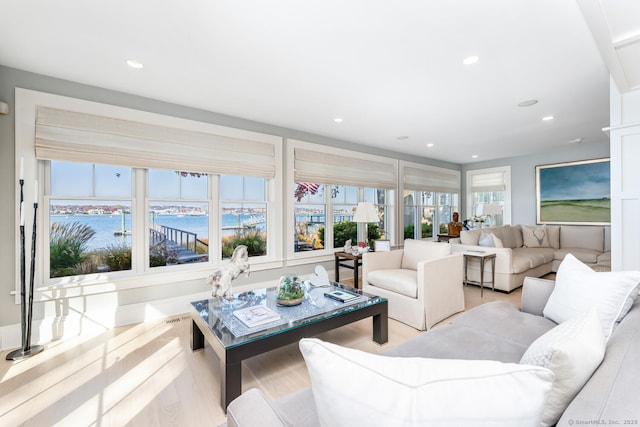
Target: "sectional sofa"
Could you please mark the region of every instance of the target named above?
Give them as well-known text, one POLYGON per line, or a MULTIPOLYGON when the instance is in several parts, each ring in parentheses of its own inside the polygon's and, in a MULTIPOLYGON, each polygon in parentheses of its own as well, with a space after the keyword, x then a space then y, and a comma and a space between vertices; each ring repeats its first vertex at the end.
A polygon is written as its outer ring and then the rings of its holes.
POLYGON ((540 425, 540 419, 518 419, 538 404, 539 391, 533 387, 522 397, 505 382, 488 395, 487 389, 473 389, 483 375, 471 380, 464 378, 459 394, 451 397, 456 403, 452 406, 441 401, 457 384, 448 378, 417 386, 412 383, 424 373, 409 365, 424 362, 425 375, 440 375, 438 370, 429 365, 443 359, 458 365, 461 372, 469 368, 472 375, 483 369, 481 361, 496 361, 515 371, 530 362, 554 373, 554 385, 543 403, 542 425, 571 426, 581 424, 637 424, 640 420, 640 396, 637 392, 637 380, 640 376, 640 302, 637 298, 640 273, 627 277, 625 290, 616 297, 618 303, 605 308, 606 285, 599 285, 599 273, 580 271, 586 279, 577 278, 572 285, 577 306, 588 307, 593 303, 583 295, 589 293, 599 307, 589 309, 590 327, 586 321, 577 324, 573 318, 558 324, 550 319, 552 300, 557 314, 558 295, 554 295, 554 281, 527 277, 523 290, 521 309, 504 302, 491 302, 471 309, 447 324, 417 336, 385 353, 387 358, 314 341, 301 344, 313 386, 273 402, 257 389, 248 390, 230 404, 227 415, 227 426, 236 426, 401 425, 416 425, 416 417, 431 417, 430 411, 445 411, 444 418, 427 425, 486 425, 487 417, 473 421, 474 411, 477 417, 486 417, 496 401, 497 414, 491 421, 491 426, 512 425, 540 425), (441 381, 446 386, 422 402, 432 409, 421 408, 419 403, 432 386, 437 387, 441 381), (388 366, 399 356, 400 369, 394 370, 388 366), (405 389, 396 389, 403 381, 411 384, 405 389), (335 388, 329 390, 324 382, 332 382, 335 388), (379 417, 391 416, 391 424, 379 417), (392 379, 404 374, 405 380, 392 379), (407 398, 400 393, 414 394, 407 398), (513 404, 512 399, 524 399, 513 404))
MULTIPOLYGON (((526 276, 541 277, 556 270, 566 255, 570 253, 596 271, 609 271, 611 264, 611 246, 610 226, 597 226, 545 225, 532 227, 521 225, 506 225, 502 226, 462 231, 459 239, 450 240, 454 252, 481 251, 496 253, 495 289, 509 292, 521 286, 526 276)), ((479 261, 470 258, 468 266, 468 278, 472 281, 479 281, 480 277, 479 261)), ((491 265, 485 266, 485 284, 491 272, 491 265)))

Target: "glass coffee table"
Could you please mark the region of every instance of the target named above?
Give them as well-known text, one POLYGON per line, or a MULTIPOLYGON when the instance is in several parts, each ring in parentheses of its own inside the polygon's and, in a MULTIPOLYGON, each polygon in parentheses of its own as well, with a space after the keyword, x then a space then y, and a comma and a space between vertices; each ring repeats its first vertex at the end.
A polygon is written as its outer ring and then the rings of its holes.
POLYGON ((313 336, 368 317, 373 318, 373 340, 381 345, 388 341, 388 304, 387 299, 365 293, 334 282, 328 287, 311 287, 307 290, 304 301, 300 305, 291 307, 279 306, 276 302, 277 287, 261 289, 234 295, 234 302, 221 302, 211 299, 191 302, 192 326, 191 347, 193 351, 204 348, 205 340, 210 344, 220 361, 221 369, 221 405, 225 409, 231 401, 241 394, 241 364, 243 360, 298 341, 302 338, 313 336), (233 315, 234 311, 261 304, 279 313, 281 318, 272 322, 250 328, 233 315), (345 303, 327 297, 323 294, 337 290, 346 290, 359 296, 345 303))

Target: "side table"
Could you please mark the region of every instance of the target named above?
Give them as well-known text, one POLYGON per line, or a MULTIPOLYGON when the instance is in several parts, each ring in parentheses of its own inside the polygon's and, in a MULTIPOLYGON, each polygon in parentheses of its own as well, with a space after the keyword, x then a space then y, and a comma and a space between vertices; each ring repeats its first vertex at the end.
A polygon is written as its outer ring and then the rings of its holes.
POLYGON ((492 286, 492 292, 496 291, 495 290, 495 268, 496 254, 482 251, 465 251, 460 253, 462 253, 464 257, 464 281, 465 285, 470 283, 475 284, 479 284, 481 292, 481 297, 483 296, 484 282, 484 278, 485 262, 490 259, 492 268, 491 269, 492 278, 491 282, 492 286), (469 259, 473 258, 479 260, 480 264, 480 282, 469 281, 467 272, 469 259))
POLYGON ((359 289, 358 288, 359 272, 359 268, 362 264, 362 254, 355 255, 341 251, 334 253, 335 259, 335 281, 340 283, 339 270, 341 266, 353 270, 354 272, 353 276, 354 278, 353 288, 359 289))

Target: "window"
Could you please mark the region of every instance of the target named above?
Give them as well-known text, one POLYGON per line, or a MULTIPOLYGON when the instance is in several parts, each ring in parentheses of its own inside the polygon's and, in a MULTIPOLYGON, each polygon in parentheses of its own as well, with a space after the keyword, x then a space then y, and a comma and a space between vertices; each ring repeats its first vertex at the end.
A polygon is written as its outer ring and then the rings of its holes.
MULTIPOLYGON (((16 144, 16 156, 25 160, 25 175, 32 176, 42 184, 40 198, 46 208, 39 210, 36 280, 37 292, 56 292, 58 288, 69 288, 65 295, 82 295, 187 280, 202 280, 206 273, 222 262, 223 212, 251 212, 252 219, 242 218, 243 235, 255 229, 263 242, 274 242, 273 234, 283 213, 273 210, 272 201, 281 201, 282 138, 254 132, 26 90, 16 90, 16 102, 21 105, 16 144), (222 199, 225 189, 234 187, 233 180, 242 182, 243 192, 222 199), (75 246, 75 253, 64 247, 52 248, 51 242, 75 246), (73 233, 80 237, 74 242, 68 242, 73 233), (72 259, 63 260, 65 254, 72 254, 72 259), (90 285, 81 290, 70 289, 90 285)), ((282 245, 271 243, 260 250, 251 266, 257 270, 281 266, 282 245)), ((25 191, 25 198, 34 196, 30 185, 25 191)))
POLYGON ((468 218, 475 216, 486 216, 486 225, 498 225, 509 224, 511 220, 510 191, 510 166, 467 171, 466 179, 467 183, 467 212, 468 218), (494 206, 500 205, 502 213, 494 213, 494 206))
POLYGON ((206 262, 209 258, 209 224, 208 179, 207 174, 194 172, 181 172, 168 170, 150 169, 148 173, 148 186, 149 250, 148 267, 156 267, 191 263, 206 262))
POLYGON ((49 220, 48 277, 52 278, 97 273, 132 270, 132 255, 131 244, 133 229, 131 218, 132 208, 132 168, 84 163, 53 161, 50 164, 50 191, 48 216, 49 220))
POLYGON ((453 212, 458 210, 458 194, 454 193, 443 193, 424 191, 415 191, 405 190, 403 195, 404 207, 404 239, 421 239, 432 238, 439 234, 447 234, 447 224, 451 221, 453 212))
POLYGON ((325 192, 328 187, 331 192, 331 186, 326 186, 321 184, 309 183, 294 183, 293 191, 295 200, 294 207, 294 251, 297 252, 324 249, 325 230, 327 225, 326 215, 327 209, 327 203, 325 200, 325 192))
POLYGON ((459 205, 460 174, 458 171, 403 161, 401 167, 404 185, 403 198, 403 216, 404 238, 423 239, 432 238, 439 234, 447 233, 447 225, 452 219, 453 212, 458 211, 459 205))
POLYGON ((369 240, 380 238, 393 239, 393 210, 390 205, 394 199, 394 191, 398 182, 398 161, 384 157, 317 145, 300 141, 288 140, 288 170, 293 171, 290 176, 293 187, 288 200, 292 201, 293 214, 289 218, 293 219, 289 226, 293 233, 293 252, 302 253, 306 252, 342 248, 349 239, 356 245, 358 225, 352 220, 358 203, 366 201, 375 204, 379 214, 379 223, 368 224, 368 233, 369 240))
POLYGON ((267 254, 267 217, 268 211, 267 180, 263 178, 223 175, 220 179, 220 194, 222 215, 221 220, 222 225, 221 242, 221 255, 223 259, 230 258, 235 248, 240 245, 247 245, 249 257, 263 256, 267 254))
POLYGON ((368 242, 382 238, 389 239, 389 208, 387 201, 393 199, 389 195, 392 190, 336 185, 323 185, 307 183, 294 183, 294 214, 295 218, 294 247, 295 252, 317 250, 327 248, 342 248, 349 239, 353 245, 357 245, 357 223, 352 221, 358 202, 365 201, 373 203, 378 212, 380 222, 367 224, 368 242), (332 215, 327 220, 325 212, 332 211, 332 215), (331 246, 326 243, 326 238, 332 239, 331 246), (330 197, 325 196, 326 190, 330 190, 330 197), (326 233, 327 227, 331 227, 331 233, 326 233))

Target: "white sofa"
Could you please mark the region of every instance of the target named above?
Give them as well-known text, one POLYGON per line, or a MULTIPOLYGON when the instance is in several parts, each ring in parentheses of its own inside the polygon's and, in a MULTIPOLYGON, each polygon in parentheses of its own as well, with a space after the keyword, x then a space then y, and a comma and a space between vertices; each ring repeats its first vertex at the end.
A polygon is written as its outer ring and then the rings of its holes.
MULTIPOLYGON (((540 277, 552 272, 555 272, 567 253, 571 253, 577 258, 597 271, 609 271, 611 263, 610 226, 591 226, 551 225, 537 226, 505 225, 504 226, 462 231, 459 243, 452 242, 454 252, 461 252, 469 250, 496 253, 495 289, 509 292, 521 286, 526 276, 540 277), (494 236, 494 246, 483 246, 492 240, 487 237, 490 233, 494 236)), ((474 281, 479 281, 480 274, 478 261, 471 259, 468 266, 468 279, 474 281)), ((491 277, 491 266, 489 262, 485 266, 485 278, 491 277)))
POLYGON ((463 258, 461 254, 452 254, 452 246, 441 243, 406 239, 403 249, 384 252, 375 252, 365 253, 363 257, 363 291, 372 294, 387 298, 389 317, 421 330, 429 329, 435 324, 456 313, 464 310, 464 294, 462 284, 462 268, 463 258))

